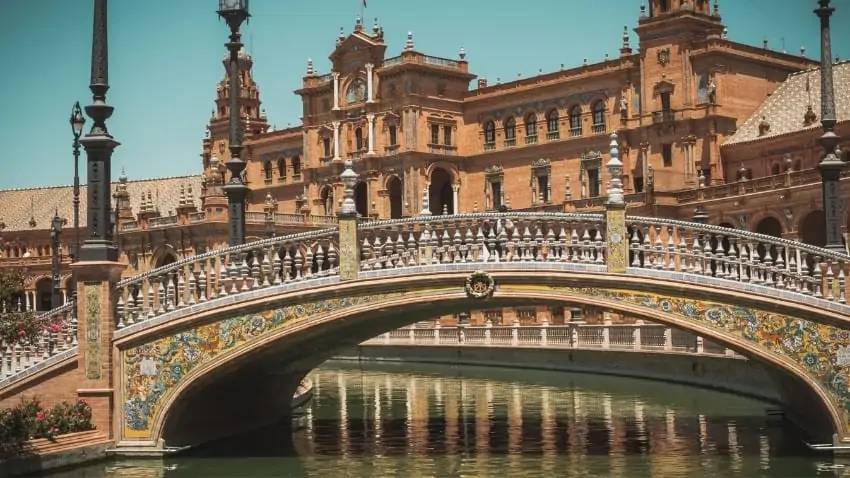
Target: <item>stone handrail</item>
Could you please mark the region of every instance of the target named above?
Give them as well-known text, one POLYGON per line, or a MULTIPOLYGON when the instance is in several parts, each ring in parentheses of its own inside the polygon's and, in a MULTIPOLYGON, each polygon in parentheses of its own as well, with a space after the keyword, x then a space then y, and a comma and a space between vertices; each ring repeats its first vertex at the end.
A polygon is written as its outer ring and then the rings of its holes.
POLYGON ((846 275, 850 256, 807 244, 747 231, 661 218, 629 216, 626 223, 630 226, 630 267, 652 269, 718 277, 724 279, 782 289, 825 300, 846 303, 846 275))
POLYGON ((359 223, 361 250, 361 270, 367 270, 462 262, 547 261, 563 261, 605 265, 605 242, 603 236, 604 216, 600 214, 529 212, 511 212, 507 213, 481 213, 420 217, 359 223))
POLYGON ((365 341, 362 345, 406 345, 522 347, 542 347, 654 351, 704 354, 741 357, 733 351, 689 332, 657 324, 589 324, 578 322, 561 325, 493 325, 488 322, 485 326, 457 326, 453 327, 439 326, 423 328, 407 327, 394 330, 365 341))
MULTIPOLYGON (((604 269, 607 263, 606 216, 602 214, 539 212, 506 212, 436 216, 428 215, 391 220, 357 221, 360 271, 368 271, 454 263, 539 262, 566 262, 604 269)), ((771 287, 823 300, 845 303, 848 255, 788 240, 739 230, 659 218, 630 216, 626 218, 630 267, 626 273, 637 274, 642 270, 683 273, 771 287)), ((194 256, 119 282, 118 324, 120 328, 175 310, 220 297, 231 296, 279 284, 337 275, 339 263, 338 227, 277 237, 194 256)))
POLYGON ((171 264, 122 280, 116 284, 119 294, 117 315, 118 329, 149 319, 170 311, 214 299, 274 285, 305 280, 337 274, 338 269, 337 240, 338 228, 329 228, 320 230, 275 237, 237 246, 211 251, 183 259, 171 264))
POLYGON ((48 321, 51 326, 44 330, 40 337, 33 343, 22 341, 11 343, 0 341, 0 388, 8 385, 12 382, 26 375, 27 371, 51 361, 77 345, 77 327, 76 304, 73 300, 68 303, 38 315, 38 319, 48 321))

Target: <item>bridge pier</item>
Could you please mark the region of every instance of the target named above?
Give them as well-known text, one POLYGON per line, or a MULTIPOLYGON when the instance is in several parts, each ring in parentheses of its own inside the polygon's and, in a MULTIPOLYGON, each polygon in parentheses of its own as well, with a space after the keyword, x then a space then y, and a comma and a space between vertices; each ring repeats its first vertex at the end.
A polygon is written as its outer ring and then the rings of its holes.
POLYGON ((77 290, 78 344, 77 367, 79 374, 76 393, 79 398, 87 401, 92 409, 92 421, 97 430, 101 430, 104 435, 114 439, 118 421, 112 419, 116 408, 115 397, 115 364, 112 341, 117 327, 116 315, 118 296, 115 285, 128 265, 116 262, 95 261, 74 263, 71 266, 77 278, 76 284, 77 290))

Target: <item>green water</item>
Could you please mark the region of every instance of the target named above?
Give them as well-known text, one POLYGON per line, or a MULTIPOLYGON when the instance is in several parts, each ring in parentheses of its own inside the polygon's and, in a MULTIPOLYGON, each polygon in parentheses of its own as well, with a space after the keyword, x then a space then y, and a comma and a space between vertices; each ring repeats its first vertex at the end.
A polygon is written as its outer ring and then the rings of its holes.
POLYGON ((192 477, 540 477, 696 477, 705 478, 850 476, 850 466, 835 469, 829 456, 808 453, 798 432, 767 419, 768 404, 727 394, 655 382, 591 375, 482 368, 391 364, 373 365, 362 368, 357 364, 329 363, 314 374, 315 392, 314 400, 292 424, 283 424, 217 443, 188 456, 159 461, 124 461, 100 464, 48 476, 57 477, 192 477))

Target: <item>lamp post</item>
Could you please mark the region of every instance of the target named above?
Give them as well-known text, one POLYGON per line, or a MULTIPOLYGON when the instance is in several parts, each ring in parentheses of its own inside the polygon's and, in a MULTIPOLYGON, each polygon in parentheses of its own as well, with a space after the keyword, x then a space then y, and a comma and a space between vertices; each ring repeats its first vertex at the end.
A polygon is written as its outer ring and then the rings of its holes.
POLYGON ((80 139, 85 122, 79 102, 74 103, 69 121, 72 129, 73 139, 74 172, 73 189, 73 215, 75 239, 73 254, 73 260, 78 260, 80 247, 79 216, 80 194, 79 159, 80 153, 80 139))
POLYGON ((238 60, 238 54, 243 45, 240 40, 241 36, 239 30, 242 23, 250 17, 248 9, 248 0, 219 0, 219 8, 217 13, 227 24, 230 30, 230 40, 226 45, 229 52, 229 142, 230 158, 225 165, 231 175, 230 180, 223 188, 228 198, 229 238, 229 246, 240 245, 244 243, 245 235, 245 198, 248 188, 241 178, 246 165, 240 156, 243 149, 239 94, 241 89, 238 60))
POLYGON ((830 30, 830 17, 835 9, 829 6, 831 0, 818 0, 819 7, 813 11, 820 18, 821 30, 821 120, 823 132, 819 142, 824 151, 822 159, 818 166, 822 180, 822 197, 826 230, 825 235, 826 243, 824 248, 838 252, 846 252, 842 244, 841 225, 842 214, 841 210, 840 175, 845 165, 837 152, 841 138, 835 133, 836 117, 836 111, 833 84, 833 75, 830 30))
POLYGON ((94 0, 94 10, 91 63, 90 90, 93 96, 92 104, 85 107, 85 112, 92 120, 91 131, 79 140, 87 154, 87 237, 81 247, 78 260, 114 262, 118 260, 118 251, 112 240, 113 236, 110 224, 111 204, 111 160, 113 151, 120 143, 109 134, 105 121, 112 115, 114 108, 106 103, 106 94, 109 89, 108 74, 107 0, 94 0))
POLYGON ((60 306, 60 299, 61 295, 60 288, 60 266, 61 260, 60 237, 62 229, 62 221, 58 214, 58 208, 52 220, 51 229, 52 263, 52 285, 51 308, 56 308, 60 306))

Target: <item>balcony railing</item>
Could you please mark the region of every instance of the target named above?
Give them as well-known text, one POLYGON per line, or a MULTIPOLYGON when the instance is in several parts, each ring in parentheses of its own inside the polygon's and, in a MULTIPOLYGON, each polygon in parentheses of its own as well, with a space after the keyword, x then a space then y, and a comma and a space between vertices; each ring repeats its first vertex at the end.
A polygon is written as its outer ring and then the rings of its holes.
POLYGON ((652 120, 654 124, 672 122, 683 119, 683 113, 678 111, 670 110, 662 110, 653 112, 652 113, 652 120))

